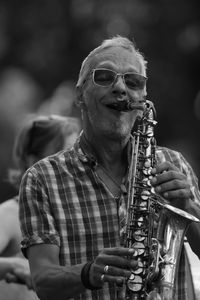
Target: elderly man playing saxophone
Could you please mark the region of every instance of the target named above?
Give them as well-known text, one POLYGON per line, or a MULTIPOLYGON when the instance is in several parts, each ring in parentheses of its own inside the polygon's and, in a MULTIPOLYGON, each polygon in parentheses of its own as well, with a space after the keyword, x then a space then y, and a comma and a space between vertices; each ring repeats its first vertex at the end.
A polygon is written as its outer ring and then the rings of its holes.
MULTIPOLYGON (((41 300, 92 299, 123 299, 128 297, 126 284, 140 266, 141 260, 138 256, 138 250, 133 247, 126 247, 120 244, 120 233, 124 218, 127 212, 128 182, 127 178, 130 164, 131 139, 134 126, 142 116, 146 102, 146 61, 133 42, 126 38, 118 36, 104 41, 100 46, 93 50, 83 62, 80 72, 77 85, 77 103, 81 110, 83 130, 72 149, 62 151, 37 163, 27 171, 22 181, 20 193, 20 220, 23 237, 22 244, 22 251, 29 260, 32 277, 36 292, 41 300)), ((200 213, 200 198, 197 181, 192 169, 180 153, 161 147, 155 147, 155 165, 151 171, 151 184, 154 188, 155 193, 172 205, 191 213, 200 213)), ((199 223, 192 222, 187 233, 187 237, 194 252, 200 257, 198 242, 200 235, 199 223)), ((178 299, 187 299, 187 288, 184 282, 184 260, 177 276, 176 292, 178 299)), ((133 283, 131 292, 134 299, 140 299, 140 292, 135 292, 137 283, 133 283)))

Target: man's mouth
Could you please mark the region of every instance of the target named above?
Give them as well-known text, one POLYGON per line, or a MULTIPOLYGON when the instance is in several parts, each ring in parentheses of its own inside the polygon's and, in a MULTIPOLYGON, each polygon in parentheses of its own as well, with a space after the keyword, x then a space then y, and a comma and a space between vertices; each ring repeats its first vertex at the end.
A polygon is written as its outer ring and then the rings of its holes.
POLYGON ((142 99, 142 100, 135 102, 133 102, 126 100, 119 101, 106 104, 106 106, 117 111, 126 112, 134 110, 139 110, 144 111, 144 106, 145 100, 142 99))
POLYGON ((117 101, 119 102, 115 102, 107 104, 105 105, 111 109, 113 109, 117 111, 125 111, 123 112, 128 111, 130 110, 128 107, 128 103, 130 102, 124 101, 117 101))

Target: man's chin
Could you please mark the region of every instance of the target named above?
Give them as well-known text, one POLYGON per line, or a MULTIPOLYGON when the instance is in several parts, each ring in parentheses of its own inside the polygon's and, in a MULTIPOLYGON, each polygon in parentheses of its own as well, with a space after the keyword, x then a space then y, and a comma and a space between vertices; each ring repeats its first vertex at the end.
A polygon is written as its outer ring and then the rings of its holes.
POLYGON ((110 127, 108 131, 107 129, 106 135, 110 137, 110 139, 115 140, 121 140, 125 139, 130 136, 130 128, 120 127, 116 127, 117 126, 113 127, 110 127))

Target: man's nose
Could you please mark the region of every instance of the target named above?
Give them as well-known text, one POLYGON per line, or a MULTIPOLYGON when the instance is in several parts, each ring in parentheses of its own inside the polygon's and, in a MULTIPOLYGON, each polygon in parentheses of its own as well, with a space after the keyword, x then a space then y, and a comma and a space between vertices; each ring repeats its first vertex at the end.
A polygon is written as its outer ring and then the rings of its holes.
POLYGON ((124 82, 123 77, 120 75, 118 75, 113 84, 113 93, 116 94, 126 95, 126 86, 124 82))

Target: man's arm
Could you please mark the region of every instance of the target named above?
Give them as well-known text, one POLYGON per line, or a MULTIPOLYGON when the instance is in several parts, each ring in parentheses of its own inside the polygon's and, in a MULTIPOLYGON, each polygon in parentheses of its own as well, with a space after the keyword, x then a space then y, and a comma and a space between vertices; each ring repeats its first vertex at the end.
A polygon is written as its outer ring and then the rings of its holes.
MULTIPOLYGON (((29 247, 28 255, 33 283, 36 292, 40 300, 56 300, 54 299, 65 300, 74 297, 85 290, 87 288, 82 284, 81 275, 82 269, 85 264, 80 264, 72 266, 59 266, 59 247, 51 244, 40 244, 29 247)), ((135 251, 134 249, 119 247, 112 248, 108 248, 102 249, 91 265, 89 271, 87 283, 95 289, 99 289, 103 287, 104 282, 114 283, 121 286, 131 274, 131 269, 136 269, 138 264, 134 257, 135 251)))
POLYGON ((60 266, 59 261, 59 250, 58 246, 50 244, 40 244, 29 247, 27 254, 29 261, 31 272, 32 279, 34 288, 40 300, 53 300, 57 299, 61 300, 65 300, 74 296, 82 292, 85 288, 81 281, 81 271, 84 265, 85 264, 81 264, 74 266, 60 266))

